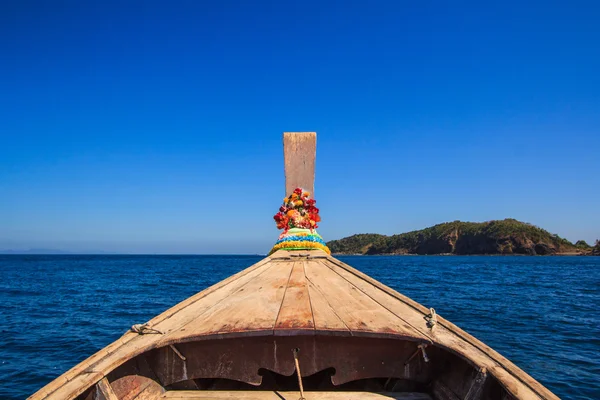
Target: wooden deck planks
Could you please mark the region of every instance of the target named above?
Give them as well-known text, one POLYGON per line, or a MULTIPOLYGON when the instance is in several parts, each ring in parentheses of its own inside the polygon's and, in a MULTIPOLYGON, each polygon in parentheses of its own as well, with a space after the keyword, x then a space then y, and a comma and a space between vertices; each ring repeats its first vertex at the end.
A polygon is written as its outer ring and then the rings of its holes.
POLYGON ((307 279, 308 291, 312 308, 313 316, 315 323, 315 331, 319 333, 334 333, 337 335, 349 336, 351 335, 350 331, 344 322, 335 312, 321 291, 307 279))
MULTIPOLYGON (((163 399, 176 400, 217 400, 228 399, 251 400, 298 400, 300 397, 300 392, 290 391, 168 391, 162 397, 163 399)), ((423 393, 404 393, 384 392, 380 393, 372 392, 342 392, 308 391, 304 393, 306 399, 311 400, 388 400, 429 400, 433 399, 427 394, 423 393)))
POLYGON ((102 400, 119 400, 113 389, 108 381, 106 377, 105 377, 99 381, 96 385, 96 388, 98 392, 96 397, 102 397, 102 400))
POLYGON ((210 292, 192 303, 178 310, 169 317, 157 323, 153 327, 167 334, 172 331, 180 331, 184 326, 193 321, 197 321, 203 314, 219 306, 221 302, 228 299, 241 288, 249 282, 266 273, 273 267, 273 263, 268 262, 260 264, 260 266, 242 275, 211 292, 212 287, 206 290, 210 292))
POLYGON ((321 252, 307 252, 302 254, 276 254, 188 299, 151 320, 151 326, 167 334, 161 335, 138 335, 129 333, 78 365, 33 395, 31 399, 46 398, 67 399, 75 397, 125 361, 149 349, 173 342, 193 340, 202 337, 231 334, 250 335, 255 333, 266 334, 271 330, 278 335, 320 333, 408 337, 434 343, 458 352, 477 366, 484 367, 511 393, 518 398, 533 398, 542 393, 546 399, 558 399, 552 393, 496 352, 447 321, 440 317, 440 324, 433 332, 425 328, 424 315, 426 308, 332 257, 312 258, 321 252))
POLYGON ((59 383, 58 388, 50 393, 42 393, 40 398, 52 397, 52 398, 64 400, 70 400, 74 399, 81 394, 91 386, 100 380, 103 376, 99 373, 83 373, 72 378, 67 381, 58 377, 59 383))
POLYGON ((409 326, 420 333, 424 338, 431 340, 424 316, 420 309, 416 309, 410 305, 405 303, 383 291, 380 286, 385 286, 377 281, 378 286, 374 286, 374 284, 365 280, 354 271, 343 268, 338 265, 327 260, 322 260, 323 264, 332 270, 342 278, 354 286, 381 306, 392 313, 405 324, 409 326))
MULTIPOLYGON (((474 364, 480 367, 485 367, 504 385, 508 392, 519 398, 536 398, 528 396, 538 396, 543 394, 544 398, 557 400, 558 397, 507 359, 488 346, 453 324, 438 315, 438 326, 432 331, 425 330, 426 334, 434 343, 453 350, 460 354, 474 364)), ((429 312, 427 308, 411 299, 386 286, 367 275, 329 255, 327 260, 338 268, 332 268, 338 273, 355 284, 386 307, 401 315, 408 323, 419 328, 419 315, 423 316, 429 312)))
POLYGON ((168 341, 195 338, 206 335, 251 332, 273 330, 293 266, 292 262, 271 263, 265 272, 260 275, 260 279, 250 279, 243 285, 230 293, 219 302, 215 304, 204 313, 196 316, 194 320, 187 324, 184 329, 173 333, 168 336, 168 341))
MULTIPOLYGON (((347 281, 319 260, 309 260, 306 266, 306 276, 312 286, 324 296, 327 303, 352 333, 354 335, 364 332, 375 333, 381 336, 398 336, 429 340, 422 333, 416 330, 347 281)), ((319 331, 321 327, 317 324, 315 328, 319 331)))
POLYGON ((286 335, 302 333, 314 333, 314 324, 313 315, 304 268, 305 261, 294 261, 293 266, 275 326, 275 335, 286 335))
MULTIPOLYGON (((48 398, 64 399, 74 397, 101 378, 103 374, 108 374, 112 369, 138 354, 145 349, 159 347, 161 342, 165 340, 167 335, 145 335, 141 336, 133 333, 126 333, 125 335, 80 363, 29 397, 32 400, 48 398), (93 381, 93 377, 97 375, 101 377, 93 381), (84 371, 93 371, 93 374, 84 371), (79 388, 75 382, 79 382, 79 388)), ((271 259, 267 257, 244 270, 202 291, 165 311, 149 321, 149 325, 164 332, 178 329, 221 300, 229 295, 250 280, 261 274, 274 264, 270 264, 271 259)))

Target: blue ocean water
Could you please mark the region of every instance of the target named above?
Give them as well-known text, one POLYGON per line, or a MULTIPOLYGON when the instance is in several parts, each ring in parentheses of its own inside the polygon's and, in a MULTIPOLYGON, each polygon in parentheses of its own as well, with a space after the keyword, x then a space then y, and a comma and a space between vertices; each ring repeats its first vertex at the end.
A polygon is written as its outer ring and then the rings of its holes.
MULTIPOLYGON (((437 312, 497 350, 561 397, 567 399, 600 399, 600 257, 467 257, 421 256, 373 257, 347 256, 340 259, 428 307, 434 307, 437 312)), ((144 322, 195 293, 260 260, 259 256, 156 256, 0 255, 0 399, 23 399, 74 365, 121 336, 132 324, 144 322)))

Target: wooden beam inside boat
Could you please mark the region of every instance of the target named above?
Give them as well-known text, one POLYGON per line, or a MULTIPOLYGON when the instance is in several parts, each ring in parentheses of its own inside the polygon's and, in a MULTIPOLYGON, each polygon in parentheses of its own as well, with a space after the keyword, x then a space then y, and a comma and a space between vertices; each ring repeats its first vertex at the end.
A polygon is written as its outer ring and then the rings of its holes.
POLYGON ((482 391, 487 378, 487 372, 485 368, 481 368, 477 375, 473 381, 470 389, 465 397, 465 400, 477 400, 481 399, 482 391))
MULTIPOLYGON (((162 397, 163 399, 176 400, 215 400, 228 399, 251 400, 298 400, 300 397, 300 392, 294 391, 289 392, 277 391, 168 391, 162 397)), ((392 399, 397 400, 432 400, 429 395, 422 393, 403 393, 383 392, 379 393, 363 392, 332 392, 322 391, 320 392, 305 392, 305 396, 307 400, 317 399, 322 400, 388 400, 392 399)))
POLYGON ((103 400, 119 400, 119 397, 115 393, 112 388, 106 377, 102 378, 96 385, 96 398, 103 400))
POLYGON ((315 165, 316 149, 316 132, 284 132, 283 136, 284 152, 285 178, 286 196, 290 195, 294 189, 300 187, 314 194, 315 165))

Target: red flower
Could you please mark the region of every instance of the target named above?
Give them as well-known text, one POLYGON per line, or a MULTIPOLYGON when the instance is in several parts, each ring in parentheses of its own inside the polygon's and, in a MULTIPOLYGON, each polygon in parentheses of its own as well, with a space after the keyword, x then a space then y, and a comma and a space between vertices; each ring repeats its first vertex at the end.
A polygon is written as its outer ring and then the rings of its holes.
POLYGON ((277 228, 280 229, 285 229, 287 232, 289 220, 287 217, 283 216, 281 216, 281 219, 277 221, 277 228))
POLYGON ((282 229, 286 232, 291 228, 303 228, 314 229, 318 227, 317 223, 321 220, 319 213, 319 209, 315 206, 316 200, 310 198, 310 195, 306 196, 302 188, 296 188, 291 195, 284 200, 284 204, 279 208, 279 212, 273 217, 276 223, 278 229, 282 229), (294 217, 294 219, 287 215, 291 212, 294 217))

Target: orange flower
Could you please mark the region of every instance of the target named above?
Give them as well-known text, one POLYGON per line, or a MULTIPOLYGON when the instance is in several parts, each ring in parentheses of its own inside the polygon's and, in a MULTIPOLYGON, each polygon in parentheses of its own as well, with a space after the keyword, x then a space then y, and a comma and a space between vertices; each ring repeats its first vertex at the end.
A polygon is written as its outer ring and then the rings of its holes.
POLYGON ((310 192, 306 191, 303 193, 304 198, 305 197, 309 197, 310 196, 310 192))

